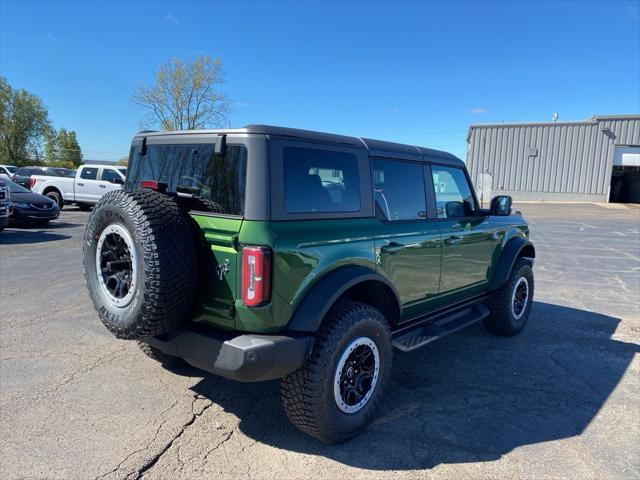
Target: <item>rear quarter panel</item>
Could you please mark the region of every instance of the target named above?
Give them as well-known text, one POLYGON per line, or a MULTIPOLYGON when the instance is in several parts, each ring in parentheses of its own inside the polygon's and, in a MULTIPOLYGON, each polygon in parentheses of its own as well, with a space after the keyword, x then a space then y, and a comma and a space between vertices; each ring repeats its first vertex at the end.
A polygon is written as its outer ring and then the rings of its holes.
POLYGON ((362 219, 306 220, 271 222, 243 221, 239 239, 241 245, 269 245, 273 251, 273 268, 271 301, 267 306, 259 308, 248 308, 243 306, 239 287, 236 302, 236 329, 257 332, 271 332, 282 330, 289 321, 293 313, 305 296, 324 275, 344 265, 360 265, 375 271, 375 254, 372 233, 374 218, 362 219))
POLYGON ((64 201, 74 201, 74 178, 57 177, 44 175, 32 175, 32 177, 36 182, 31 190, 35 193, 41 194, 49 188, 54 188, 61 192, 64 201))

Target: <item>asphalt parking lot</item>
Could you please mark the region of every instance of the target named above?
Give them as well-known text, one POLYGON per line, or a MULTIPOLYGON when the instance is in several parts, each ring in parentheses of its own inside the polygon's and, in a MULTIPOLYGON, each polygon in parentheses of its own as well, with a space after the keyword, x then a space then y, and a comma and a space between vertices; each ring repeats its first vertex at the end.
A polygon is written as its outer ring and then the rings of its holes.
POLYGON ((379 416, 363 434, 348 443, 335 446, 323 445, 292 428, 280 407, 279 383, 241 384, 189 371, 170 372, 143 355, 135 343, 118 341, 101 325, 85 292, 81 261, 82 233, 88 214, 69 206, 49 228, 6 229, 0 236, 0 469, 2 478, 128 479, 264 478, 581 478, 640 478, 640 208, 623 206, 526 204, 518 206, 529 220, 538 255, 536 266, 536 299, 528 327, 516 338, 496 338, 475 325, 415 353, 395 355, 392 381, 379 416))

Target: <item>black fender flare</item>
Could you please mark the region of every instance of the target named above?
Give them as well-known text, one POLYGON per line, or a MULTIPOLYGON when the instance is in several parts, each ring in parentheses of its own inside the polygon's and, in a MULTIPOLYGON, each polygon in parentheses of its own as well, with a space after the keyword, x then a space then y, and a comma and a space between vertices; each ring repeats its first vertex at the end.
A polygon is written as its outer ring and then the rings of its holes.
POLYGON ((509 240, 503 248, 495 271, 492 276, 490 288, 492 290, 499 288, 506 283, 513 267, 518 257, 535 258, 535 249, 532 242, 522 237, 516 237, 509 240))
POLYGON ((302 332, 315 332, 319 329, 324 318, 335 301, 353 286, 366 281, 378 281, 386 285, 393 293, 398 306, 401 306, 399 294, 393 284, 385 277, 365 266, 350 266, 340 267, 328 273, 311 288, 294 312, 287 326, 288 330, 302 332))

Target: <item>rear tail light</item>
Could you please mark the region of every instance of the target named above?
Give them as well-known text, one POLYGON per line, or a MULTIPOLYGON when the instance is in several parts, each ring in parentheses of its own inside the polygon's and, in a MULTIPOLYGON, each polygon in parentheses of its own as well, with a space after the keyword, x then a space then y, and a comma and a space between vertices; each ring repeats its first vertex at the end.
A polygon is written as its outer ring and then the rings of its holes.
POLYGON ((154 180, 144 180, 140 182, 140 187, 143 188, 150 189, 163 193, 165 193, 168 187, 168 184, 163 182, 159 182, 154 180))
POLYGON ((28 180, 29 189, 31 189, 35 184, 37 180, 33 178, 30 177, 28 180))
POLYGON ((146 188, 154 190, 158 190, 158 186, 159 186, 157 181, 141 181, 140 185, 142 189, 143 188, 146 188))
POLYGON ((245 246, 242 251, 242 296, 244 305, 252 307, 261 305, 267 303, 270 299, 271 277, 271 250, 267 247, 263 247, 245 246))

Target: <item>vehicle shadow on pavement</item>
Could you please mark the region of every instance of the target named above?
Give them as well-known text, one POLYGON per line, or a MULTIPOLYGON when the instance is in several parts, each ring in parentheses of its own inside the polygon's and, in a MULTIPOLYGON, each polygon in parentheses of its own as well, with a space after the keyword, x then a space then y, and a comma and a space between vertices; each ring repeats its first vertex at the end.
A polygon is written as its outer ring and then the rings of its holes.
POLYGON ((599 411, 624 374, 639 346, 611 339, 620 320, 596 313, 536 301, 529 323, 519 336, 508 338, 490 336, 479 324, 410 354, 395 353, 392 378, 377 419, 359 436, 344 444, 326 445, 299 432, 288 423, 280 403, 278 382, 244 384, 207 377, 193 387, 196 392, 207 397, 240 419, 239 429, 251 439, 283 449, 328 457, 345 465, 376 470, 429 468, 439 464, 487 461, 495 460, 521 446, 580 435, 599 411))
POLYGON ((54 233, 50 233, 41 229, 43 228, 38 226, 38 230, 16 229, 12 228, 10 229, 5 229, 0 235, 0 245, 30 244, 55 241, 67 239, 71 238, 71 236, 54 233))

